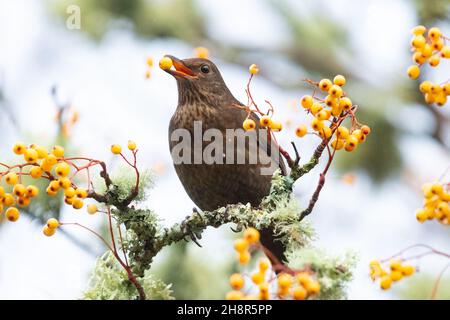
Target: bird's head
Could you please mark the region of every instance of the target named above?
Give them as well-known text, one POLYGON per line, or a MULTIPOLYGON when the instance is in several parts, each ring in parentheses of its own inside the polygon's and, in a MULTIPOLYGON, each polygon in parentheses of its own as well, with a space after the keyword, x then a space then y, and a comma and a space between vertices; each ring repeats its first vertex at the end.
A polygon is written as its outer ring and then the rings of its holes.
POLYGON ((170 55, 165 55, 172 60, 173 67, 164 71, 174 76, 177 82, 179 94, 179 102, 182 103, 188 98, 208 99, 223 99, 232 96, 223 79, 216 65, 210 60, 202 58, 194 58, 182 60, 170 55))

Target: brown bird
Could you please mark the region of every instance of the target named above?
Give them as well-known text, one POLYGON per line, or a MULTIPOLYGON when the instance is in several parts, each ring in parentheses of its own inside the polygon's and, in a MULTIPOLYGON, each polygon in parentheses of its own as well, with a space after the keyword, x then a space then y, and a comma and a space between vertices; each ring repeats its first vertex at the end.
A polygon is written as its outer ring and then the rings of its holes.
MULTIPOLYGON (((228 204, 249 203, 255 207, 259 206, 262 199, 270 192, 272 174, 261 174, 261 170, 265 165, 259 161, 254 164, 226 164, 212 163, 189 164, 183 163, 179 164, 175 162, 173 151, 178 142, 171 139, 172 133, 177 129, 185 129, 194 137, 194 121, 202 121, 202 132, 208 129, 218 129, 223 135, 223 144, 224 150, 222 155, 226 154, 226 129, 242 129, 242 125, 247 116, 247 112, 237 106, 243 106, 232 94, 226 85, 216 65, 209 60, 198 58, 181 60, 171 56, 166 56, 172 59, 174 69, 165 70, 176 78, 178 89, 178 105, 174 114, 171 119, 169 129, 169 144, 176 172, 188 195, 201 210, 211 211, 228 204)), ((261 230, 261 241, 281 262, 284 258, 284 249, 280 241, 275 241, 272 230, 261 230)), ((279 166, 285 175, 285 167, 278 150, 272 154, 264 139, 258 138, 258 150, 277 163, 271 173, 279 166)), ((233 155, 244 153, 247 160, 249 155, 248 144, 239 148, 235 142, 235 148, 233 155)), ((196 152, 201 153, 210 142, 202 142, 201 150, 194 150, 193 140, 190 145, 190 159, 194 158, 196 152)), ((259 118, 253 113, 251 117, 259 129, 259 118)))

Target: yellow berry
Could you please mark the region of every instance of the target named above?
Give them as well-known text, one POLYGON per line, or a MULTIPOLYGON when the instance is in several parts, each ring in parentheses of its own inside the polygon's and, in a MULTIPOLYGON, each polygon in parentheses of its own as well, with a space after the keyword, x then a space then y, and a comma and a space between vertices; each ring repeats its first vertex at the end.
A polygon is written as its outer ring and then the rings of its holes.
POLYGON ((58 160, 57 161, 57 157, 53 154, 48 154, 46 158, 44 159, 48 164, 48 165, 52 166, 56 164, 58 160))
POLYGON ((300 137, 304 137, 307 133, 308 131, 306 126, 304 125, 299 125, 295 130, 295 132, 296 136, 300 137))
POLYGON ((288 288, 292 286, 292 281, 293 283, 292 276, 286 273, 282 273, 280 274, 279 274, 277 279, 278 285, 279 287, 284 288, 288 288))
POLYGON ((64 201, 67 205, 72 205, 74 201, 76 198, 77 197, 66 197, 65 196, 64 201))
POLYGON ((306 272, 300 272, 296 274, 296 279, 299 284, 303 286, 306 286, 311 280, 310 275, 306 272))
POLYGON ((434 55, 429 58, 429 62, 430 66, 434 67, 438 65, 440 61, 440 56, 437 54, 434 55))
POLYGON ((440 50, 440 54, 442 58, 446 58, 446 59, 450 58, 450 46, 448 45, 445 46, 440 50))
POLYGON ((398 271, 392 271, 390 275, 390 276, 393 282, 394 281, 398 281, 402 279, 403 277, 403 276, 402 272, 398 271))
POLYGON ((20 215, 20 213, 18 209, 14 207, 11 207, 7 209, 5 213, 5 217, 6 217, 8 221, 13 222, 17 221, 19 219, 20 215))
POLYGON ((390 267, 392 271, 397 271, 401 269, 402 265, 400 260, 396 259, 392 259, 390 262, 390 267))
POLYGON ((301 98, 301 103, 302 107, 308 110, 310 109, 314 102, 312 96, 308 95, 306 95, 301 98))
POLYGON ((34 185, 30 185, 26 187, 27 196, 30 198, 36 197, 39 193, 39 189, 35 186, 34 185))
POLYGON ((98 210, 97 205, 95 204, 89 204, 87 207, 87 212, 92 215, 93 214, 95 214, 98 210))
POLYGON ((251 66, 250 64, 249 71, 252 75, 254 75, 258 74, 259 70, 259 68, 256 64, 252 64, 251 66))
POLYGON ((371 128, 369 126, 365 125, 363 125, 360 130, 361 130, 361 132, 365 135, 369 135, 371 132, 371 128))
POLYGON ((416 65, 410 65, 412 66, 408 67, 407 72, 408 76, 413 80, 418 78, 420 74, 420 68, 416 65))
POLYGON ((331 111, 327 109, 325 109, 321 110, 321 111, 317 113, 316 117, 320 120, 328 120, 331 116, 331 111))
POLYGON ((78 198, 74 198, 72 203, 72 207, 75 209, 81 209, 83 207, 84 203, 82 199, 78 198))
POLYGON ((413 62, 415 62, 415 63, 420 65, 426 62, 427 58, 423 56, 422 52, 415 52, 412 57, 413 62))
POLYGON ((0 200, 5 196, 5 192, 4 187, 0 185, 0 200))
POLYGON ((249 252, 247 251, 242 251, 244 252, 240 252, 238 256, 239 263, 243 265, 247 264, 250 260, 251 256, 249 252))
POLYGON ((431 93, 426 93, 424 97, 425 98, 425 102, 428 104, 432 104, 434 103, 436 99, 436 95, 431 93))
POLYGON ((352 106, 352 101, 347 97, 342 97, 339 102, 339 106, 344 110, 350 110, 352 106))
POLYGON ((261 272, 265 272, 270 266, 270 261, 266 258, 261 258, 259 261, 258 265, 261 272))
POLYGON ((19 179, 18 175, 16 173, 10 172, 12 173, 8 173, 5 177, 5 182, 10 185, 16 185, 19 179))
POLYGON ((250 244, 252 244, 258 242, 260 238, 260 234, 258 230, 254 228, 250 227, 251 228, 247 228, 244 232, 243 238, 250 244))
POLYGON ((64 148, 60 146, 57 145, 52 148, 52 153, 55 157, 60 158, 64 157, 64 148))
POLYGON ((30 198, 26 197, 26 195, 19 197, 16 202, 19 206, 24 207, 28 206, 30 203, 30 198))
POLYGON ((332 134, 332 130, 328 126, 324 126, 319 132, 320 136, 324 139, 328 139, 330 138, 332 134))
POLYGON ((305 288, 308 292, 309 294, 314 295, 319 293, 320 291, 320 283, 317 281, 309 281, 305 286, 305 288))
POLYGON ((415 27, 411 30, 412 34, 417 36, 418 35, 422 35, 426 32, 426 28, 424 26, 420 25, 419 25, 415 27))
POLYGON ((430 81, 426 80, 424 81, 420 84, 419 89, 422 93, 425 93, 430 92, 431 87, 432 83, 430 81))
POLYGON ((132 151, 136 149, 136 147, 137 147, 135 142, 131 140, 129 140, 128 143, 128 149, 132 151))
POLYGON ((359 141, 358 137, 357 137, 352 134, 353 135, 351 135, 347 138, 346 145, 347 147, 347 145, 354 148, 358 145, 359 141))
POLYGON ((240 253, 246 251, 249 245, 248 241, 240 238, 241 239, 236 239, 234 242, 234 247, 236 251, 240 253))
POLYGON ((305 300, 307 297, 307 290, 302 286, 298 286, 293 289, 292 294, 294 300, 305 300))
POLYGON ((336 136, 341 139, 346 139, 348 138, 350 134, 348 129, 345 127, 341 126, 337 128, 336 132, 336 136))
POLYGON ((68 163, 64 162, 60 162, 60 163, 56 165, 55 170, 56 175, 60 176, 61 177, 66 177, 70 172, 70 166, 68 163))
POLYGON ((159 62, 159 67, 163 70, 169 70, 173 65, 173 61, 168 57, 163 57, 159 62))
POLYGON ((319 83, 319 88, 324 91, 328 92, 328 91, 332 85, 332 84, 331 80, 327 79, 322 79, 319 83))
POLYGON ((336 85, 332 85, 328 92, 330 96, 337 98, 340 98, 342 96, 343 92, 342 88, 340 86, 336 85))
POLYGON ((431 185, 431 192, 436 195, 441 195, 443 193, 444 189, 443 190, 443 185, 438 183, 436 183, 431 185))
POLYGON ((413 274, 414 274, 415 270, 415 268, 414 267, 410 265, 405 265, 407 266, 402 266, 401 271, 404 276, 409 276, 413 274))
POLYGON ((15 143, 17 144, 14 144, 13 148, 13 152, 18 155, 22 155, 26 151, 26 147, 23 143, 19 142, 15 143))
POLYGON ((340 150, 344 147, 345 143, 346 142, 342 139, 336 138, 338 139, 333 140, 331 143, 332 148, 337 149, 335 150, 340 150))
POLYGON ((51 191, 56 192, 60 189, 59 181, 55 180, 53 180, 49 183, 48 187, 51 191))
POLYGON ((416 218, 419 222, 423 223, 424 222, 428 219, 428 215, 426 211, 422 209, 420 209, 416 211, 416 218))
POLYGON ((274 131, 277 132, 281 131, 283 127, 281 122, 276 121, 272 121, 269 125, 269 128, 274 131))
POLYGON ((229 279, 230 286, 235 290, 240 290, 244 285, 244 280, 243 276, 239 273, 235 273, 231 275, 229 279))
POLYGON ((392 283, 392 280, 390 276, 386 275, 382 277, 380 281, 380 286, 383 290, 387 290, 391 287, 392 283))
POLYGON ((32 167, 29 173, 32 178, 37 179, 41 177, 43 172, 42 168, 38 166, 33 166, 35 167, 32 167))
POLYGON ((2 203, 6 206, 10 206, 14 204, 15 202, 15 200, 12 194, 8 193, 7 193, 3 196, 2 201, 2 203))
POLYGON ((244 298, 244 294, 242 292, 238 291, 231 291, 226 294, 226 300, 240 300, 244 298))
POLYGON ((46 158, 48 154, 48 150, 45 147, 37 145, 33 145, 33 147, 32 147, 38 154, 38 159, 42 159, 46 158))
POLYGON ((72 187, 70 187, 64 190, 64 194, 67 198, 71 198, 75 196, 76 194, 76 192, 74 188, 72 187))
POLYGON ((423 48, 422 48, 420 52, 422 57, 422 58, 426 59, 430 57, 431 57, 432 53, 433 53, 433 49, 431 45, 427 43, 428 44, 425 44, 423 48))
POLYGON ((59 184, 61 188, 66 189, 70 187, 71 187, 72 183, 70 179, 66 177, 60 177, 62 178, 58 179, 59 184))
POLYGON ((428 32, 428 37, 432 39, 434 41, 438 41, 441 36, 442 35, 440 29, 435 27, 431 28, 430 28, 428 32))
POLYGON ((256 285, 263 283, 265 279, 265 274, 261 272, 256 272, 251 275, 251 280, 252 278, 253 283, 258 284, 256 285))
POLYGON ((23 156, 24 156, 24 160, 29 163, 35 163, 38 159, 38 155, 37 151, 31 148, 27 148, 24 153, 23 156))
POLYGON ((272 119, 268 116, 262 116, 260 119, 260 125, 264 127, 270 127, 272 124, 272 119))
POLYGON ((82 188, 77 188, 76 191, 77 198, 78 197, 82 199, 86 198, 88 195, 88 193, 86 189, 82 188))
POLYGON ((113 144, 111 147, 111 151, 112 153, 118 155, 116 154, 120 154, 122 150, 121 146, 117 144, 113 144))
POLYGON ((198 58, 207 59, 209 56, 209 50, 207 48, 203 47, 198 47, 194 49, 195 56, 198 58))
POLYGON ((444 93, 448 96, 449 94, 450 96, 450 82, 448 82, 444 84, 442 88, 444 93))
MULTIPOLYGON (((325 103, 327 106, 332 108, 336 106, 339 106, 339 101, 336 96, 331 95, 327 95, 325 99, 325 103)), ((331 92, 331 89, 330 90, 331 92)))
POLYGON ((333 83, 336 85, 340 86, 344 86, 346 84, 346 80, 344 76, 340 75, 336 75, 333 80, 333 83))
POLYGON ((416 37, 415 35, 411 41, 411 45, 416 48, 418 49, 423 48, 423 47, 426 43, 426 41, 425 37, 421 35, 417 35, 416 37))
POLYGON ((243 122, 243 126, 244 130, 248 131, 253 130, 254 130, 256 126, 255 121, 254 121, 251 119, 247 119, 243 122))
POLYGON ((18 197, 20 197, 24 195, 25 193, 26 195, 26 187, 22 184, 16 184, 15 186, 14 184, 13 193, 18 197))
POLYGON ((58 220, 54 218, 51 218, 47 220, 47 224, 46 224, 48 228, 53 229, 55 229, 59 227, 59 222, 58 220))
POLYGON ((320 131, 324 126, 324 125, 323 121, 319 120, 318 118, 314 118, 311 123, 311 125, 312 129, 316 131, 320 131))
POLYGON ((259 299, 262 300, 268 300, 269 298, 269 288, 268 283, 263 283, 259 284, 259 299))
POLYGON ((310 108, 311 113, 314 115, 318 114, 321 110, 322 112, 323 107, 320 103, 316 102, 315 103, 314 102, 310 108))
POLYGON ((43 230, 43 234, 48 237, 50 237, 54 235, 56 231, 55 227, 54 229, 50 228, 46 225, 47 226, 44 226, 43 230))

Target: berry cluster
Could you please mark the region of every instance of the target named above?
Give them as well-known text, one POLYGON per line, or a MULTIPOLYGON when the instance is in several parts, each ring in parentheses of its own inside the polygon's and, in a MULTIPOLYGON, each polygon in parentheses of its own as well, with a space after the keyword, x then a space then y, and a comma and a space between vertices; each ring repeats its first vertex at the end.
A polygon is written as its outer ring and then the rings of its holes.
MULTIPOLYGON (((0 173, 0 180, 4 179, 5 184, 12 190, 6 190, 4 186, 0 186, 0 214, 6 208, 5 215, 6 219, 12 222, 18 221, 20 214, 18 207, 25 207, 29 206, 32 199, 38 196, 39 192, 39 188, 32 184, 25 185, 23 177, 29 177, 35 180, 40 179, 48 180, 48 184, 45 191, 48 196, 54 197, 58 195, 60 191, 64 196, 64 202, 76 209, 81 209, 84 205, 84 200, 89 196, 89 189, 77 186, 74 179, 78 173, 85 170, 89 174, 89 169, 96 165, 100 165, 101 161, 85 158, 68 158, 64 156, 65 151, 63 147, 59 146, 54 146, 50 152, 44 147, 39 145, 33 144, 27 147, 24 143, 18 142, 12 148, 13 153, 23 157, 24 163, 14 165, 0 164, 6 170, 0 173), (79 160, 89 161, 86 165, 80 165, 75 163, 79 160)), ((46 236, 52 236, 60 224, 56 219, 50 219, 45 227, 43 231, 46 236)), ((87 212, 94 215, 98 210, 97 205, 93 203, 87 206, 87 212)), ((121 154, 121 148, 118 144, 111 147, 112 153, 121 155, 127 161, 125 157, 121 154)), ((136 143, 132 141, 128 141, 128 148, 135 156, 136 150, 136 143)))
MULTIPOLYGON (((413 53, 412 59, 416 64, 409 66, 406 72, 411 79, 417 79, 420 75, 420 67, 427 62, 431 67, 435 67, 439 65, 441 58, 448 59, 450 58, 450 46, 445 43, 449 39, 442 34, 440 29, 435 27, 431 28, 428 30, 423 26, 420 25, 413 28, 412 31, 413 37, 411 41, 411 50, 413 53)), ((448 81, 442 84, 434 83, 427 80, 421 83, 419 87, 420 91, 424 94, 425 101, 429 104, 437 104, 438 106, 442 106, 446 103, 448 94, 450 96, 450 84, 448 81)))
MULTIPOLYGON (((230 285, 233 290, 227 293, 226 299, 231 300, 241 300, 243 299, 254 300, 258 299, 263 300, 267 300, 271 298, 270 292, 271 284, 276 281, 276 293, 272 296, 281 299, 285 299, 304 300, 320 293, 320 283, 312 277, 312 272, 308 271, 301 271, 297 272, 290 269, 280 273, 275 278, 270 269, 276 269, 266 257, 258 259, 257 270, 249 274, 241 273, 235 273, 230 276, 229 281, 230 285), (258 295, 243 293, 243 291, 246 279, 251 283, 257 287, 258 295)), ((234 247, 238 254, 237 258, 239 263, 243 265, 248 264, 251 258, 250 250, 253 249, 263 248, 259 241, 260 235, 259 231, 253 228, 249 228, 244 231, 244 236, 235 241, 234 247)), ((266 254, 268 249, 265 249, 266 254)))
POLYGON ((437 219, 440 223, 448 225, 450 224, 450 183, 427 183, 422 188, 424 199, 423 208, 416 210, 416 216, 417 220, 422 223, 428 220, 437 219))
POLYGON ((254 130, 257 126, 255 121, 255 117, 252 117, 253 114, 258 114, 260 117, 259 123, 261 127, 267 128, 275 132, 281 131, 283 127, 282 123, 273 119, 272 117, 274 112, 273 106, 266 99, 266 103, 269 105, 269 109, 267 113, 262 112, 253 99, 250 90, 250 85, 253 78, 255 76, 259 73, 259 66, 255 64, 251 64, 249 67, 250 78, 247 84, 246 92, 248 100, 247 102, 247 106, 244 107, 240 106, 235 106, 237 107, 246 110, 247 116, 242 125, 244 130, 249 131, 254 130))
POLYGON ((403 265, 402 260, 396 259, 392 259, 389 263, 389 268, 383 269, 382 264, 379 260, 375 260, 370 262, 370 276, 374 282, 379 279, 379 284, 381 289, 386 290, 390 289, 393 282, 397 282, 405 277, 413 275, 415 271, 415 267, 408 265, 403 265))
MULTIPOLYGON (((317 96, 315 91, 313 95, 306 95, 302 97, 300 102, 302 107, 310 114, 314 116, 310 124, 312 132, 328 142, 335 134, 335 138, 331 143, 332 148, 336 150, 344 149, 349 152, 355 150, 358 145, 366 140, 367 135, 372 131, 369 126, 359 124, 356 118, 355 113, 357 106, 353 104, 342 88, 346 83, 345 77, 341 75, 336 75, 332 81, 329 79, 321 79, 318 83, 308 80, 309 83, 315 86, 322 92, 326 93, 326 97, 321 98, 317 96), (351 118, 351 128, 346 128, 342 123, 347 118, 351 118)), ((308 133, 308 129, 306 125, 302 124, 297 127, 295 132, 298 137, 303 137, 308 133)))

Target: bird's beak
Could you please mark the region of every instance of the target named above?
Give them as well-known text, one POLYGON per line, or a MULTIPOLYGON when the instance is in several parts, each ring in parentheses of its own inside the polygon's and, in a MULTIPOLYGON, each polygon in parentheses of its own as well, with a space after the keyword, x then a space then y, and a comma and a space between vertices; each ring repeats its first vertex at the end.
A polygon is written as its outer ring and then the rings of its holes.
POLYGON ((196 77, 196 74, 188 67, 187 67, 183 61, 175 57, 170 55, 166 55, 166 57, 170 58, 172 60, 174 69, 172 69, 164 70, 175 77, 180 77, 184 78, 191 77, 196 77))

